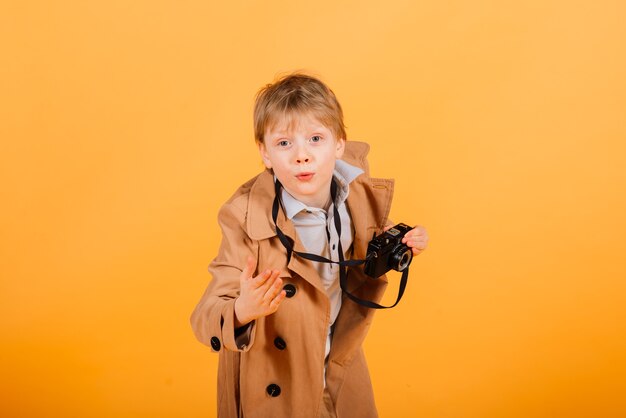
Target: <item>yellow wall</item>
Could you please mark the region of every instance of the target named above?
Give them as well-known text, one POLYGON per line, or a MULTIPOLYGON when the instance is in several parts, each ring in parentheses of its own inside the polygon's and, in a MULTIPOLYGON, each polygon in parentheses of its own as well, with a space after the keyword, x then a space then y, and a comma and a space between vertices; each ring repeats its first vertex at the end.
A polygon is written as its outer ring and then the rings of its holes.
POLYGON ((4 2, 0 7, 0 275, 0 414, 4 417, 214 417, 216 356, 194 339, 187 319, 210 278, 205 270, 219 243, 216 210, 235 188, 262 168, 252 137, 251 114, 254 92, 278 73, 304 68, 327 80, 344 106, 349 137, 372 143, 371 165, 374 175, 398 179, 393 219, 427 225, 431 236, 431 248, 414 262, 407 294, 398 309, 379 313, 365 346, 382 417, 626 417, 626 61, 626 7, 622 1, 322 1, 318 2, 96 1, 29 1, 4 2))

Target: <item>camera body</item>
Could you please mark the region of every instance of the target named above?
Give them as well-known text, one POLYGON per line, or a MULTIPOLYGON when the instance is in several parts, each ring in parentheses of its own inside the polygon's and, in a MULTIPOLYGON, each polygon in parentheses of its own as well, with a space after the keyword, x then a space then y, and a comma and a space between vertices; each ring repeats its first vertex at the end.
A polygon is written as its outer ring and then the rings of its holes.
POLYGON ((382 234, 373 238, 368 244, 367 255, 367 260, 364 267, 365 274, 373 278, 377 278, 381 276, 391 269, 398 271, 404 271, 411 263, 413 254, 411 248, 402 243, 402 239, 406 233, 413 228, 403 223, 399 223, 382 234))

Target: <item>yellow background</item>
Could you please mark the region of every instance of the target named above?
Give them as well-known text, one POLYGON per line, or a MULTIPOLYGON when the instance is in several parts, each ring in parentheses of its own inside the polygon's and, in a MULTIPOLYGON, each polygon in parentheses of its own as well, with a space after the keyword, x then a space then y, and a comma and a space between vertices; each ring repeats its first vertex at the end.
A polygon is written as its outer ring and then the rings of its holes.
POLYGON ((622 1, 317 1, 112 1, 13 1, 0 4, 0 251, 0 415, 7 417, 215 417, 216 356, 194 339, 187 319, 209 280, 206 268, 220 241, 216 211, 236 187, 263 168, 253 142, 251 112, 256 89, 288 70, 305 69, 327 81, 345 108, 349 138, 370 141, 373 175, 398 179, 393 219, 426 225, 432 238, 429 250, 415 260, 406 296, 398 308, 379 313, 365 345, 381 417, 626 417, 626 24, 626 7, 622 1))

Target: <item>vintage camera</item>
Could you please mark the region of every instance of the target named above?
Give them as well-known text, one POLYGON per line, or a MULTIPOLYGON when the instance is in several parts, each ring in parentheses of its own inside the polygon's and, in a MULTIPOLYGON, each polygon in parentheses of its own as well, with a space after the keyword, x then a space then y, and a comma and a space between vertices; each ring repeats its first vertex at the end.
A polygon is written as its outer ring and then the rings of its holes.
POLYGON ((381 276, 391 269, 398 271, 404 271, 410 264, 413 256, 411 248, 401 242, 405 234, 413 228, 405 224, 400 223, 382 234, 373 238, 368 244, 367 259, 364 268, 365 273, 370 277, 377 278, 381 276))

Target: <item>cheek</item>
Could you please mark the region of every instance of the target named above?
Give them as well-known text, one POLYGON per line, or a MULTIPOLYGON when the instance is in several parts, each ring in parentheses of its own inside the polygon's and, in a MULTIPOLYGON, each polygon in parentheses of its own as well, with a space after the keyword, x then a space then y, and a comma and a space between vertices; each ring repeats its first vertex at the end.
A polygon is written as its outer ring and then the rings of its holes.
POLYGON ((282 161, 274 159, 273 161, 272 168, 273 169, 275 173, 279 174, 286 173, 288 170, 287 166, 282 161))
POLYGON ((336 163, 337 158, 335 156, 334 151, 331 151, 324 156, 324 167, 325 167, 332 172, 334 170, 336 163))

